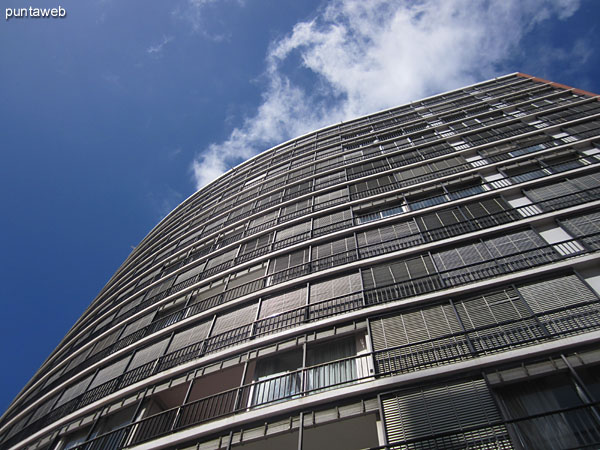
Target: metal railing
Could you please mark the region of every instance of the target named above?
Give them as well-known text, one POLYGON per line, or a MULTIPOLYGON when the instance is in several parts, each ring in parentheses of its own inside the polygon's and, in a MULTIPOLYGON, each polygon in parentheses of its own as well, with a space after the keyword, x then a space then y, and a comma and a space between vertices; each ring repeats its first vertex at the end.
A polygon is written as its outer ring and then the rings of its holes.
POLYGON ((554 439, 559 436, 561 440, 560 448, 568 449, 597 448, 600 444, 600 430, 597 410, 600 402, 595 402, 582 405, 548 411, 523 417, 503 420, 496 420, 483 425, 464 427, 458 430, 441 433, 432 433, 428 435, 392 442, 386 445, 372 447, 365 450, 419 450, 442 449, 467 449, 472 448, 509 450, 514 448, 512 441, 509 436, 508 429, 512 428, 518 432, 525 445, 536 445, 542 448, 547 445, 556 448, 557 443, 554 439), (561 427, 559 435, 559 430, 555 430, 555 435, 540 430, 548 430, 551 423, 565 423, 571 426, 561 427), (531 435, 532 429, 538 432, 531 435))
MULTIPOLYGON (((415 343, 398 346, 361 355, 344 358, 257 381, 191 402, 144 419, 101 436, 79 446, 78 450, 87 450, 100 443, 113 442, 117 436, 122 444, 133 445, 153 439, 172 432, 222 417, 283 401, 385 376, 395 375, 478 357, 582 332, 600 328, 600 309, 597 301, 585 302, 545 311, 527 317, 474 328, 415 343), (557 313, 566 313, 562 317, 547 319, 557 313), (562 328, 566 331, 548 332, 562 328), (594 305, 593 310, 585 308, 594 305)), ((432 437, 438 439, 443 435, 432 437)))
MULTIPOLYGON (((314 321, 373 305, 380 304, 460 285, 504 274, 535 267, 571 257, 563 255, 556 251, 556 246, 576 240, 570 240, 562 243, 548 245, 522 253, 516 253, 464 267, 464 272, 456 275, 456 269, 364 291, 304 306, 212 337, 161 357, 156 365, 152 366, 148 362, 148 376, 230 346, 303 323, 314 321)), ((507 338, 506 330, 485 335, 473 337, 473 333, 484 331, 485 327, 450 336, 457 339, 455 343, 444 342, 430 350, 420 350, 411 358, 404 356, 401 365, 395 361, 394 348, 373 353, 388 355, 379 359, 387 359, 386 365, 394 369, 385 373, 380 371, 378 375, 397 373, 407 369, 414 370, 431 359, 431 355, 445 354, 441 361, 448 362, 454 358, 475 357, 482 353, 504 348, 492 342, 503 339, 507 347, 515 346, 507 338), (466 339, 470 340, 476 351, 465 352, 466 339), (425 361, 410 366, 410 360, 425 361)), ((595 329, 600 322, 596 320, 597 312, 579 312, 567 318, 553 320, 554 329, 567 329, 565 332, 539 336, 535 333, 533 338, 524 338, 529 332, 524 328, 515 327, 512 334, 520 333, 526 343, 536 342, 542 339, 551 339, 557 335, 595 329)), ((103 391, 103 396, 119 389, 123 379, 131 379, 128 372, 96 388, 103 391)), ((75 398, 73 407, 69 409, 69 413, 81 407, 76 402, 81 399, 75 398)), ((52 411, 53 420, 58 420, 52 411)), ((589 253, 587 249, 578 253, 589 253)))
POLYGON ((345 386, 374 378, 369 355, 361 355, 337 360, 305 368, 298 369, 285 374, 260 380, 179 406, 149 417, 94 438, 73 448, 77 450, 105 449, 114 450, 148 441, 173 432, 236 413, 266 406, 287 400, 345 386))
MULTIPOLYGON (((476 185, 467 188, 454 191, 449 191, 442 194, 420 199, 417 201, 405 200, 411 211, 419 210, 424 208, 475 195, 489 191, 497 190, 513 184, 513 182, 519 183, 542 177, 565 172, 573 168, 562 163, 554 165, 546 165, 544 170, 537 169, 523 174, 512 176, 507 176, 491 182, 483 181, 476 185)), ((389 186, 391 190, 395 189, 399 186, 408 186, 405 181, 394 183, 391 185, 371 189, 365 192, 367 196, 374 195, 386 191, 389 186)), ((581 156, 571 162, 581 167, 592 164, 599 164, 600 162, 587 156, 581 156)), ((362 217, 373 217, 367 221, 360 217, 356 218, 357 223, 367 223, 382 219, 379 214, 387 210, 382 210, 362 217)))
MULTIPOLYGON (((557 108, 559 109, 565 106, 563 103, 570 103, 574 101, 580 101, 578 100, 573 100, 571 101, 558 103, 556 104, 551 104, 541 108, 537 108, 536 111, 544 110, 548 108, 552 109, 553 108, 557 108)), ((293 181, 303 178, 311 174, 303 174, 302 176, 287 180, 287 184, 293 181)), ((373 155, 367 155, 360 158, 364 159, 366 158, 368 159, 373 155)), ((252 212, 253 213, 258 211, 265 208, 263 207, 252 212)), ((481 127, 483 125, 478 124, 475 128, 481 127)), ((263 194, 268 192, 264 190, 260 192, 263 194)), ((397 126, 397 122, 395 122, 394 126, 397 126)), ((271 206, 276 203, 273 203, 268 206, 271 206)), ((477 112, 476 115, 480 115, 477 112)), ((415 116, 416 119, 419 116, 415 116)), ((400 136, 403 133, 399 133, 400 136)), ((414 145, 413 143, 408 145, 414 145)), ((546 96, 545 94, 542 96, 546 96)), ((395 148, 398 149, 399 147, 395 148)), ((468 131, 470 130, 465 130, 468 131)))
MULTIPOLYGON (((512 209, 518 211, 527 209, 532 216, 531 209, 538 205, 547 207, 544 209, 557 210, 557 204, 561 207, 565 207, 583 203, 592 200, 597 199, 600 192, 600 188, 594 188, 574 194, 569 194, 522 207, 512 209)), ((118 341, 118 342, 98 353, 56 379, 49 385, 44 387, 38 395, 42 395, 75 373, 80 371, 112 353, 126 346, 125 341, 118 341)), ((146 300, 136 307, 129 310, 126 314, 121 316, 121 319, 133 315, 138 311, 147 307, 173 294, 197 282, 199 277, 205 278, 208 275, 200 274, 168 289, 146 300)), ((225 301, 259 290, 265 285, 254 281, 252 286, 241 285, 234 293, 228 293, 225 301)), ((576 253, 581 247, 578 242, 572 243, 563 243, 564 250, 568 255, 576 253)), ((373 256, 376 254, 361 250, 360 258, 373 256)), ((589 240, 592 239, 598 240, 598 236, 584 237, 589 240)), ((148 330, 135 337, 141 338, 141 335, 149 335, 148 330)), ((434 288, 436 284, 429 281, 430 288, 434 288)), ((388 251, 392 251, 393 246, 388 246, 388 251)), ((227 266, 230 262, 223 264, 223 269, 227 266)), ((481 218, 475 220, 488 220, 488 218, 481 218)), ((418 240, 414 240, 416 246, 419 244, 418 240)), ((129 338, 129 342, 132 343, 132 338, 129 338)), ((156 325, 154 325, 154 330, 157 330, 156 325)), ((408 292, 420 292, 418 290, 408 292)), ((384 252, 386 250, 377 250, 384 252)), ((386 293, 384 297, 389 296, 386 293)), ((455 283, 461 282, 456 280, 455 283)))
MULTIPOLYGON (((349 257, 348 262, 343 262, 348 252, 342 253, 337 265, 344 264, 351 261, 373 257, 383 254, 406 249, 425 243, 453 237, 467 232, 479 230, 549 211, 553 211, 600 199, 600 187, 565 195, 492 214, 488 216, 475 218, 470 220, 373 244, 359 247, 357 257, 349 257)), ((234 294, 229 293, 226 299, 222 293, 191 305, 185 310, 174 313, 179 319, 166 317, 118 341, 92 356, 77 366, 66 372, 49 385, 44 387, 39 395, 49 391, 53 387, 96 362, 142 338, 185 318, 195 315, 234 299, 234 294)), ((299 266, 269 276, 271 285, 331 267, 316 261, 314 265, 299 266)), ((430 292, 441 286, 439 278, 435 277, 430 280, 419 280, 411 291, 405 286, 401 288, 405 292, 430 292)), ((567 256, 581 252, 582 247, 576 239, 555 245, 554 249, 567 256)), ((580 241, 590 246, 591 249, 600 249, 600 236, 591 235, 586 237, 581 237, 580 241)), ((158 294, 159 297, 150 299, 132 310, 136 312, 163 298, 163 294, 158 294)), ((245 289, 248 294, 263 288, 262 279, 255 282, 245 289)), ((389 292, 376 294, 382 300, 389 297, 389 292)), ((224 263, 224 267, 230 263, 224 263)))
MULTIPOLYGON (((543 108, 542 109, 551 108, 555 108, 557 106, 561 107, 565 105, 557 104, 552 105, 548 105, 543 108)), ((502 98, 506 98, 510 97, 514 95, 513 93, 508 93, 500 95, 502 98)), ((532 88, 527 91, 538 92, 540 88, 532 88)), ((144 245, 142 249, 145 250, 152 241, 150 241, 144 245)), ((399 119, 394 119, 393 126, 397 126, 399 119)), ((191 210, 191 204, 187 206, 186 211, 191 210)), ((419 117, 418 115, 414 115, 413 119, 418 119, 419 117)), ((171 220, 174 220, 175 217, 179 217, 179 215, 175 215, 177 216, 173 216, 171 220)), ((198 203, 199 199, 196 199, 193 204, 198 203)), ((545 92, 542 96, 548 96, 545 92)), ((412 117, 413 112, 408 115, 412 117)), ((536 111, 540 111, 541 110, 539 107, 536 111)), ((551 95, 556 97, 556 94, 551 95)), ((475 114, 480 114, 476 112, 475 114)))

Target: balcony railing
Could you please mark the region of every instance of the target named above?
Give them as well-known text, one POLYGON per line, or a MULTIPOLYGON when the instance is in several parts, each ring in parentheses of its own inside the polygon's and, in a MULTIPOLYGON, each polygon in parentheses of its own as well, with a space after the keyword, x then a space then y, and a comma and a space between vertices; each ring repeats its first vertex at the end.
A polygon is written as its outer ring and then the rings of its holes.
POLYGON ((144 419, 97 437, 73 448, 77 450, 86 450, 99 449, 114 450, 148 441, 152 439, 215 419, 288 400, 373 379, 373 370, 370 364, 370 355, 363 355, 342 359, 292 371, 285 374, 257 381, 191 402, 144 419))
MULTIPOLYGON (((554 210, 565 207, 583 203, 590 200, 597 199, 600 189, 596 188, 582 192, 589 195, 587 199, 580 198, 582 193, 570 194, 542 202, 537 202, 540 206, 545 205, 547 210, 554 210), (561 203, 559 204, 551 205, 551 203, 561 203)), ((104 350, 100 353, 85 361, 80 365, 70 370, 56 379, 50 384, 42 389, 39 395, 43 395, 61 382, 70 377, 75 373, 105 357, 117 349, 126 347, 125 341, 118 341, 114 346, 104 350)), ((190 285, 194 283, 190 280, 186 280, 185 285, 181 284, 172 287, 153 297, 146 300, 136 307, 131 309, 124 315, 120 316, 121 319, 130 316, 143 309, 190 285)), ((513 209, 516 210, 528 210, 530 215, 532 215, 531 211, 535 204, 513 209)), ((599 239, 597 236, 585 237, 588 241, 594 240, 598 243, 599 239)), ((375 256, 364 251, 360 257, 375 256)), ((578 247, 580 243, 573 243, 572 247, 578 247)), ((416 240, 415 246, 420 243, 416 240)), ((565 243, 566 247, 572 244, 565 243)), ((572 253, 574 249, 567 250, 572 253)), ((481 220, 487 220, 487 218, 481 218, 481 220)), ((565 168, 564 164, 559 167, 565 168)), ((379 251, 385 252, 383 249, 379 251)), ((571 169, 569 167, 565 170, 571 169)))
POLYGON ((395 375, 470 359, 600 328, 600 310, 597 300, 549 310, 527 317, 469 329, 437 338, 390 348, 301 369, 248 384, 197 400, 147 418, 94 439, 77 447, 78 450, 89 450, 99 443, 105 444, 119 439, 120 445, 133 445, 212 420, 248 410, 345 386, 349 384, 368 381, 380 377, 395 375), (558 313, 563 315, 557 318, 558 313))
MULTIPOLYGON (((600 428, 598 424, 598 414, 597 410, 600 402, 595 402, 577 406, 553 410, 518 418, 492 421, 483 425, 464 427, 458 430, 441 433, 434 433, 424 436, 392 442, 386 445, 373 447, 367 450, 414 450, 437 449, 514 449, 508 431, 509 426, 524 436, 526 445, 533 439, 538 448, 567 448, 571 449, 596 448, 600 445, 600 428), (553 439, 553 434, 547 432, 536 436, 529 433, 534 430, 552 429, 553 424, 560 423, 571 424, 560 429, 562 444, 558 445, 553 439), (562 446, 569 442, 566 447, 562 446)), ((553 432, 558 433, 558 429, 553 432)))
MULTIPOLYGON (((502 211, 487 216, 475 218, 471 220, 408 235, 374 244, 359 247, 356 260, 368 258, 414 247, 421 244, 457 236, 466 232, 480 230, 522 218, 570 207, 600 199, 600 188, 592 188, 580 192, 568 194, 523 206, 502 211)), ((226 299, 222 293, 191 305, 185 310, 174 313, 177 317, 165 318, 159 323, 153 323, 118 341, 92 356, 77 366, 65 373, 43 388, 39 396, 70 377, 115 352, 142 338, 185 318, 201 313, 236 298, 230 293, 226 299)), ((600 235, 591 235, 579 239, 556 244, 553 248, 566 256, 580 253, 582 248, 579 242, 583 242, 592 250, 600 249, 600 235)), ((268 276, 272 285, 327 268, 327 264, 322 264, 315 260, 315 265, 298 266, 303 270, 293 268, 268 276)), ((432 292, 440 282, 438 278, 434 280, 418 280, 414 286, 409 289, 406 285, 400 288, 407 292, 432 292)), ((263 288, 261 279, 245 289, 249 293, 263 288)), ((376 294, 382 300, 391 296, 390 292, 380 292, 376 294)), ((336 262, 343 265, 348 252, 344 252, 336 262)), ((465 278, 459 274, 453 278, 465 278)), ((136 312, 141 305, 132 309, 136 312)), ((352 262, 352 256, 346 262, 352 262)), ((230 263, 224 263, 224 267, 230 263)))
MULTIPOLYGON (((574 239, 512 254, 463 267, 364 291, 304 306, 209 338, 159 358, 155 364, 148 363, 143 369, 135 369, 135 376, 128 372, 72 400, 39 420, 23 431, 32 432, 92 402, 124 387, 124 383, 136 382, 153 374, 201 357, 206 354, 290 327, 374 305, 403 299, 526 269, 537 267, 572 257, 556 251, 557 246, 573 243, 574 239)), ((555 319, 546 326, 551 330, 547 336, 536 336, 530 342, 542 339, 551 339, 556 335, 571 334, 597 328, 600 322, 597 318, 598 314, 595 310, 591 312, 580 311, 562 319, 555 319)), ((505 340, 510 347, 506 331, 473 337, 472 333, 480 330, 466 330, 466 335, 476 350, 469 358, 501 347, 492 342, 505 340)), ((454 344, 446 342, 434 349, 417 355, 416 360, 425 362, 427 354, 446 354, 449 362, 452 358, 465 357, 465 336, 452 336, 458 339, 454 344)), ((513 328, 513 333, 520 333, 527 344, 531 340, 525 338, 531 330, 513 328)), ((402 370, 388 357, 388 367, 394 367, 392 374, 402 370)), ((411 358, 403 357, 402 368, 410 363, 411 358)), ((586 254, 594 251, 584 249, 576 254, 586 254)), ((599 232, 586 237, 598 237, 599 232)))

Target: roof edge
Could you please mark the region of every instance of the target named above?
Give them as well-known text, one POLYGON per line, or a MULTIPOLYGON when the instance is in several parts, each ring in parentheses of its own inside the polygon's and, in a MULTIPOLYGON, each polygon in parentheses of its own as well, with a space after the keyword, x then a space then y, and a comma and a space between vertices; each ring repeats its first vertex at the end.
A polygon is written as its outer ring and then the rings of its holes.
POLYGON ((577 93, 593 97, 599 97, 599 95, 591 92, 579 89, 566 85, 559 83, 553 82, 545 79, 520 72, 516 72, 515 75, 526 78, 536 81, 545 83, 552 86, 570 90, 577 93))

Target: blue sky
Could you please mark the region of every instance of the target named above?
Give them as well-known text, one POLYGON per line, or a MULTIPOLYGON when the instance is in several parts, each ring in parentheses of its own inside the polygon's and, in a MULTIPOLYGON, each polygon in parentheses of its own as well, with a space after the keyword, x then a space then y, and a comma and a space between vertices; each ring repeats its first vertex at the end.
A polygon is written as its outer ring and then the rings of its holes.
POLYGON ((3 0, 0 12, 0 181, 5 200, 0 222, 1 273, 0 296, 0 356, 7 370, 0 371, 0 414, 16 395, 135 246, 162 217, 201 186, 231 166, 275 144, 315 128, 518 70, 600 94, 600 55, 598 51, 600 3, 595 1, 546 0, 472 2, 457 0, 421 1, 175 0, 167 2, 154 0, 3 0), (66 19, 5 19, 5 8, 60 6, 68 10, 66 19))

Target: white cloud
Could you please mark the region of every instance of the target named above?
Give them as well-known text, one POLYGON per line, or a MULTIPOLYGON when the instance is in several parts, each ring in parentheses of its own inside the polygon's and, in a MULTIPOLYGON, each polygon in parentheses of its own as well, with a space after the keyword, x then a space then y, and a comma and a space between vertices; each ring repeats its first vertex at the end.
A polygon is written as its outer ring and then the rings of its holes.
MULTIPOLYGON (((218 42, 228 39, 228 34, 221 31, 215 31, 219 24, 215 28, 215 21, 211 9, 225 2, 222 0, 186 0, 182 5, 178 5, 172 12, 173 16, 189 23, 194 31, 207 39, 218 42)), ((246 0, 229 0, 228 3, 237 3, 238 6, 244 6, 246 0)))
POLYGON ((380 110, 505 73, 508 62, 526 35, 539 23, 552 18, 566 19, 575 13, 580 3, 576 0, 502 0, 486 2, 455 0, 392 1, 388 0, 334 0, 312 20, 296 24, 290 34, 272 44, 267 55, 265 75, 267 82, 256 115, 245 119, 241 127, 235 128, 224 142, 210 144, 193 163, 193 171, 198 189, 211 181, 231 166, 273 145, 319 127, 380 110), (295 83, 289 66, 300 67, 318 81, 311 87, 295 83))
POLYGON ((148 54, 156 56, 162 53, 163 49, 166 45, 174 40, 175 39, 171 36, 163 36, 162 41, 158 44, 147 48, 146 51, 148 54))

